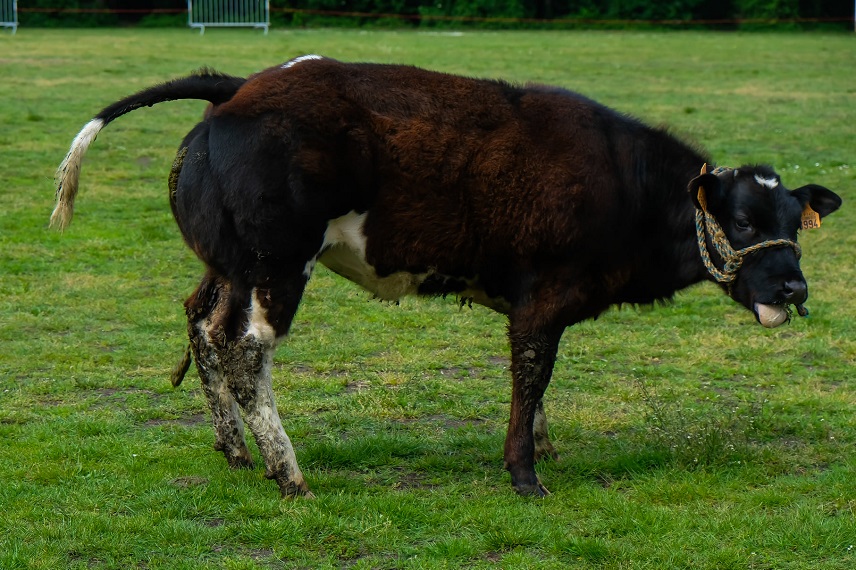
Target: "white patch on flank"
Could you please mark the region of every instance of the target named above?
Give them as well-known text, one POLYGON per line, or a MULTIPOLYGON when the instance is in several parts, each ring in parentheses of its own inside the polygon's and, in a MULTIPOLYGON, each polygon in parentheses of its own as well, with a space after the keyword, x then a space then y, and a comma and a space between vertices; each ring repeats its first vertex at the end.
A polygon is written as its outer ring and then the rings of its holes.
POLYGON ((385 277, 378 276, 374 268, 366 260, 366 239, 363 229, 367 214, 350 213, 330 221, 326 231, 319 261, 336 273, 358 284, 374 294, 380 299, 393 301, 407 295, 416 293, 419 285, 426 277, 428 273, 416 274, 405 272, 398 272, 385 277))
POLYGON ((779 183, 775 178, 765 178, 761 176, 756 174, 755 177, 755 181, 760 185, 770 189, 773 189, 777 187, 779 183))
POLYGON ((245 336, 252 336, 259 340, 262 344, 271 344, 275 342, 276 336, 274 328, 267 322, 267 311, 260 304, 257 297, 257 289, 254 289, 251 295, 251 306, 249 312, 249 322, 245 336))
POLYGON ((317 60, 324 59, 323 56, 313 54, 309 54, 294 58, 285 63, 280 67, 283 69, 287 69, 299 63, 310 60, 317 60))
POLYGON ((89 147, 105 124, 102 119, 94 119, 87 123, 74 139, 67 155, 58 168, 56 175, 57 191, 56 195, 57 203, 51 217, 51 226, 57 225, 60 229, 64 229, 71 221, 73 214, 74 201, 77 194, 81 163, 83 156, 89 147))
MULTIPOLYGON (((405 271, 400 271, 384 277, 378 276, 376 270, 366 261, 366 237, 364 233, 364 226, 367 214, 358 214, 353 211, 343 216, 329 221, 320 254, 307 263, 305 271, 310 273, 317 260, 336 273, 356 283, 382 300, 395 301, 405 296, 417 294, 420 285, 429 277, 441 278, 445 277, 432 269, 425 272, 416 274, 405 271)), ((450 280, 466 282, 467 289, 453 294, 460 299, 469 299, 478 304, 492 308, 498 311, 507 313, 510 308, 505 299, 488 297, 476 279, 466 279, 453 276, 445 276, 450 280)))

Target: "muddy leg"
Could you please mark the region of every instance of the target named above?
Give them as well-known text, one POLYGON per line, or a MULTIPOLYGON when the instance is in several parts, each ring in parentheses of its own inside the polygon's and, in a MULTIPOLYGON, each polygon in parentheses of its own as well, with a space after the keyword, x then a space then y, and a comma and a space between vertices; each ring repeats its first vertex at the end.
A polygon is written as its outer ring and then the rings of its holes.
POLYGON ((191 347, 203 390, 211 411, 215 435, 214 449, 223 452, 228 464, 232 468, 253 468, 253 461, 245 441, 244 428, 237 404, 229 389, 221 369, 217 346, 222 333, 221 316, 228 311, 229 288, 220 281, 206 277, 195 294, 191 296, 185 304, 188 316, 188 330, 191 347))
POLYGON ((266 465, 266 477, 277 481, 283 497, 300 496, 312 496, 298 465, 293 447, 281 423, 273 393, 271 372, 277 333, 288 329, 299 299, 294 299, 287 318, 283 321, 283 305, 270 303, 271 291, 260 293, 257 289, 252 295, 247 332, 240 340, 228 346, 222 358, 224 372, 228 380, 230 390, 244 411, 247 424, 254 435, 266 465), (274 318, 269 321, 269 307, 274 318))
POLYGON ((541 329, 533 331, 522 329, 512 320, 509 329, 509 337, 511 348, 513 381, 511 411, 504 452, 506 469, 510 472, 513 487, 519 494, 544 496, 550 493, 539 481, 534 469, 535 453, 536 448, 534 429, 536 413, 550 379, 563 329, 559 328, 547 330, 541 329))
POLYGON ((539 400, 536 406, 533 424, 533 431, 535 447, 535 461, 538 462, 545 459, 549 459, 558 460, 558 454, 555 449, 549 438, 547 421, 543 405, 543 401, 539 400))
MULTIPOLYGON (((215 434, 214 449, 223 452, 230 468, 252 468, 254 464, 245 441, 244 425, 241 419, 238 404, 232 394, 219 366, 217 351, 209 341, 197 338, 194 346, 195 360, 199 375, 202 381, 202 388, 211 410, 215 434)), ((202 333, 198 336, 208 336, 202 333)))

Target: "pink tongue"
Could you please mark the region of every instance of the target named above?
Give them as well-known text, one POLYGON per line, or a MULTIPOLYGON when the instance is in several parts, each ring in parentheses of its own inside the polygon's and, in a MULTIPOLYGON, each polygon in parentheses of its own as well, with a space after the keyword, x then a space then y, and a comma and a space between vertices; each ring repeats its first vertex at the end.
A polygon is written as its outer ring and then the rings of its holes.
POLYGON ((787 321, 788 314, 784 306, 776 305, 768 305, 756 303, 754 307, 760 323, 763 326, 769 328, 774 328, 782 324, 787 321))

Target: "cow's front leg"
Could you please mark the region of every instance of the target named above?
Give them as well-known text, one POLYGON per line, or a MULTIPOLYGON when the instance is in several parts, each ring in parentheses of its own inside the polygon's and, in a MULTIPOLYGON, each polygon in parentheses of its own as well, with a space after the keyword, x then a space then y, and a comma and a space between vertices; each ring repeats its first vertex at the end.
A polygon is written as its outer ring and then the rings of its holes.
MULTIPOLYGON (((527 330, 512 319, 509 328, 509 338, 511 349, 511 366, 513 381, 511 411, 504 451, 505 465, 510 473, 514 489, 521 495, 545 496, 549 493, 539 480, 534 468, 536 450, 535 431, 535 418, 551 376, 563 328, 527 330)), ((540 444, 549 443, 546 437, 546 420, 541 406, 540 444)))

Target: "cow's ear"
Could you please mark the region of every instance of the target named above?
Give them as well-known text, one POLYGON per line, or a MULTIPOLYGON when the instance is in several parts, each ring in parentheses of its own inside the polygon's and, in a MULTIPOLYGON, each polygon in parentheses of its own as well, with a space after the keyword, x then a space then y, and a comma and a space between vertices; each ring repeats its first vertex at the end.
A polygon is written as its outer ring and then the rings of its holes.
POLYGON ((718 176, 711 173, 706 173, 698 176, 691 181, 688 186, 689 193, 696 207, 705 211, 716 210, 723 198, 723 190, 722 183, 718 176))
POLYGON ((798 199, 804 208, 807 204, 822 218, 836 211, 842 205, 842 200, 837 194, 826 188, 818 185, 810 184, 791 191, 792 195, 798 199))

